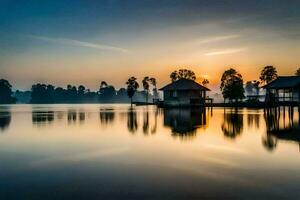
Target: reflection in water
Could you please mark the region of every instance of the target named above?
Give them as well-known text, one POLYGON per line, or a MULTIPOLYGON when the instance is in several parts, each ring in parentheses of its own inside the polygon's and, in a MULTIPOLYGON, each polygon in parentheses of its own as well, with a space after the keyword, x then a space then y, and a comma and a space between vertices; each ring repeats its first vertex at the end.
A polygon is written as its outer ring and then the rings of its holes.
POLYGON ((80 122, 84 122, 85 120, 85 112, 79 112, 79 120, 80 122))
MULTIPOLYGON (((300 125, 298 108, 277 108, 267 109, 264 114, 265 125, 260 122, 261 111, 250 110, 246 112, 242 110, 230 110, 226 109, 223 114, 212 115, 213 111, 211 108, 203 109, 199 108, 195 109, 184 108, 162 109, 157 108, 153 109, 148 107, 142 108, 137 108, 133 107, 128 109, 125 113, 119 116, 127 117, 127 128, 130 133, 135 133, 139 131, 145 135, 157 133, 157 129, 158 119, 162 119, 164 126, 171 129, 173 137, 178 137, 182 139, 190 139, 196 136, 197 129, 201 128, 203 129, 208 127, 208 117, 222 119, 221 128, 224 135, 229 138, 235 138, 244 131, 243 120, 243 115, 247 116, 247 124, 249 128, 259 131, 263 129, 262 145, 269 151, 274 150, 278 145, 278 141, 287 141, 296 143, 300 145, 300 125), (264 125, 266 126, 266 132, 264 132, 264 125), (141 121, 137 120, 140 115, 141 121)), ((42 125, 50 123, 53 124, 54 120, 61 119, 67 116, 68 125, 77 123, 81 124, 86 121, 86 113, 80 109, 69 109, 66 111, 47 110, 40 110, 34 109, 32 112, 32 124, 42 125)), ((102 124, 112 126, 116 115, 117 111, 112 108, 106 108, 99 111, 99 117, 102 124)), ((0 111, 0 130, 5 132, 11 121, 11 112, 5 108, 0 111)), ((117 122, 126 128, 126 122, 122 123, 121 117, 117 122)))
POLYGON ((260 119, 260 114, 248 114, 247 117, 248 127, 251 128, 259 129, 260 125, 259 121, 260 119))
POLYGON ((138 128, 137 115, 136 110, 133 108, 129 108, 128 112, 127 113, 127 125, 128 129, 131 133, 135 133, 136 132, 138 128))
POLYGON ((275 149, 277 145, 278 140, 286 141, 290 141, 298 143, 300 148, 300 127, 299 114, 298 116, 294 116, 295 110, 299 113, 299 108, 285 107, 281 108, 283 109, 277 108, 267 109, 264 114, 264 120, 265 118, 267 132, 265 137, 263 137, 263 144, 266 149, 271 151, 275 149))
POLYGON ((271 112, 263 114, 262 110, 257 111, 245 109, 235 112, 223 113, 223 109, 214 108, 212 118, 211 111, 202 109, 157 109, 151 106, 147 107, 137 106, 128 110, 128 105, 113 105, 114 110, 109 110, 107 105, 57 105, 25 106, 17 105, 10 107, 9 111, 0 108, 0 131, 10 123, 9 128, 4 129, 6 134, 0 134, 1 189, 0 196, 6 196, 0 199, 37 199, 42 196, 46 196, 50 199, 80 199, 83 195, 89 199, 107 199, 108 195, 112 199, 146 197, 153 199, 168 199, 172 190, 172 199, 181 199, 185 197, 221 199, 225 197, 232 199, 241 199, 249 197, 256 199, 272 199, 283 198, 299 199, 300 193, 297 187, 300 183, 299 169, 300 165, 299 153, 295 142, 299 143, 299 116, 296 110, 292 113, 278 113, 271 112), (263 144, 270 149, 281 147, 282 151, 273 151, 271 156, 262 147, 261 138, 266 132, 268 137, 263 144), (242 137, 237 137, 238 142, 233 142, 225 138, 221 129, 221 124, 224 131, 230 132, 230 136, 243 133, 242 137), (51 126, 35 127, 32 123, 47 123, 52 120, 51 126), (56 190, 54 185, 64 185, 64 189, 56 190), (194 140, 186 142, 180 142, 185 138, 194 140), (77 126, 81 121, 85 121, 84 126, 77 126), (100 121, 109 125, 105 126, 99 125, 100 121), (294 141, 281 144, 282 140, 294 141), (145 130, 149 135, 142 137, 145 130), (108 110, 99 110, 107 106, 108 110), (238 126, 244 120, 244 126, 238 126), (75 124, 68 122, 76 120, 75 124), (197 133, 197 138, 192 137, 197 133), (105 186, 103 191, 103 182, 105 186))
POLYGON ((78 112, 75 110, 71 110, 73 109, 69 110, 68 111, 67 116, 68 122, 69 124, 73 124, 77 122, 77 121, 81 124, 83 124, 84 120, 85 122, 86 117, 86 113, 82 111, 78 111, 78 112))
POLYGON ((152 134, 156 133, 157 129, 157 120, 158 116, 161 112, 162 109, 158 108, 156 108, 154 112, 154 123, 152 124, 151 131, 152 134))
POLYGON ((147 112, 146 110, 143 114, 143 132, 144 134, 148 134, 149 132, 149 112, 147 108, 147 112))
POLYGON ((229 111, 224 110, 223 121, 222 125, 221 126, 223 133, 226 137, 234 139, 235 138, 242 133, 243 129, 243 114, 240 113, 239 114, 237 109, 234 109, 234 111, 231 110, 229 111))
POLYGON ((115 111, 112 109, 101 109, 99 114, 100 118, 101 124, 108 124, 113 122, 115 118, 115 111))
POLYGON ((68 110, 67 116, 69 124, 70 123, 71 123, 74 122, 72 123, 76 122, 77 118, 77 112, 74 110, 68 110))
POLYGON ((0 130, 3 131, 8 128, 11 121, 11 113, 8 111, 1 111, 0 114, 0 130))
POLYGON ((52 111, 32 111, 32 123, 35 124, 41 124, 50 123, 54 121, 54 112, 52 111))
POLYGON ((205 127, 206 123, 206 109, 204 108, 183 108, 179 109, 173 108, 169 108, 171 109, 164 109, 164 125, 171 128, 172 132, 172 135, 176 137, 177 136, 183 139, 187 138, 191 138, 195 136, 196 134, 196 130, 201 127, 205 127))

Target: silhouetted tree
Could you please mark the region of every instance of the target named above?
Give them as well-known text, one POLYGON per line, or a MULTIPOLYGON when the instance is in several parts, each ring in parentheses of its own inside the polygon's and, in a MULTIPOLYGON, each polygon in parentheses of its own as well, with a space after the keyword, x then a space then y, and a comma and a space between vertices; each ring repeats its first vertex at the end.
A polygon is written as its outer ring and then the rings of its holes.
POLYGON ((116 92, 115 88, 111 85, 109 85, 104 81, 102 81, 100 86, 99 93, 99 99, 100 101, 109 102, 113 102, 115 100, 116 92))
POLYGON ((190 70, 185 69, 181 69, 177 71, 173 71, 170 75, 171 81, 173 82, 177 80, 182 78, 191 80, 195 80, 196 78, 196 76, 194 72, 190 70))
POLYGON ((262 82, 267 84, 277 78, 278 76, 276 68, 272 66, 266 66, 266 68, 265 66, 261 72, 260 79, 262 82))
POLYGON ((16 98, 12 97, 12 87, 8 81, 4 79, 0 79, 0 104, 7 104, 14 103, 16 102, 16 98))
POLYGON ((130 77, 126 83, 127 85, 127 94, 130 99, 131 105, 132 107, 132 98, 139 87, 139 85, 136 78, 135 77, 131 77, 131 79, 130 77))
POLYGON ((101 81, 100 88, 103 88, 108 86, 107 82, 105 81, 101 81))
POLYGON ((298 68, 295 73, 296 76, 300 76, 300 68, 298 68))
POLYGON ((54 91, 54 87, 51 85, 41 84, 40 83, 32 85, 31 92, 31 103, 54 103, 53 99, 54 91))
POLYGON ((209 83, 209 80, 208 79, 204 79, 202 82, 202 85, 206 87, 209 83))
POLYGON ((148 104, 148 97, 150 85, 149 84, 149 80, 150 82, 149 77, 144 77, 144 79, 142 81, 144 92, 145 90, 146 101, 148 104))
POLYGON ((81 84, 78 88, 78 93, 79 97, 83 97, 85 93, 85 89, 86 90, 84 86, 82 85, 81 84))
POLYGON ((224 99, 229 99, 230 101, 234 99, 235 99, 236 103, 239 99, 243 99, 245 97, 244 94, 243 82, 242 75, 237 72, 236 70, 231 68, 231 69, 225 71, 222 76, 221 81, 221 86, 220 88, 222 92, 224 99))

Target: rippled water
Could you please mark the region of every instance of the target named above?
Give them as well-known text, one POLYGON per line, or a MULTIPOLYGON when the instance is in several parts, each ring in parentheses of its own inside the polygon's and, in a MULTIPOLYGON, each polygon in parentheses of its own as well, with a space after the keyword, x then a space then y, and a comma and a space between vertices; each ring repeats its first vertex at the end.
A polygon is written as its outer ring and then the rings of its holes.
POLYGON ((132 108, 128 105, 16 105, 12 106, 0 106, 0 199, 149 199, 191 199, 214 198, 243 198, 247 199, 260 198, 300 198, 300 154, 299 150, 300 134, 298 109, 290 110, 286 108, 268 113, 263 110, 242 109, 238 110, 217 108, 211 109, 160 109, 150 106, 132 108))

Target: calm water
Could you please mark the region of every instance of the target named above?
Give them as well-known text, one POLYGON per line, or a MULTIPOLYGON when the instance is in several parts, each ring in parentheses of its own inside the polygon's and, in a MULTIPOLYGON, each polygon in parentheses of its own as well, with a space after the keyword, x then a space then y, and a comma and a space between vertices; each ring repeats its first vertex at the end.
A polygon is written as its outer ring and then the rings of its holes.
POLYGON ((136 107, 132 109, 127 105, 13 105, 15 106, 0 106, 0 199, 133 199, 189 199, 212 198, 243 198, 247 199, 260 198, 300 198, 300 157, 299 144, 300 140, 299 113, 297 109, 291 112, 281 110, 280 114, 264 114, 264 110, 255 110, 243 109, 239 110, 221 109, 172 109, 166 110, 153 107, 136 107))

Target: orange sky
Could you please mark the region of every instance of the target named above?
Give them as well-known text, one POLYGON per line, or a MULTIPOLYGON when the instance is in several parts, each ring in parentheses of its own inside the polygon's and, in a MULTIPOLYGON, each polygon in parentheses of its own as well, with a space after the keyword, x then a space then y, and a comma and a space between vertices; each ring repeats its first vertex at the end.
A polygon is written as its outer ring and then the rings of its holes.
POLYGON ((151 76, 157 78, 159 88, 169 81, 169 75, 174 69, 187 68, 193 70, 198 77, 205 76, 209 79, 211 88, 217 88, 223 71, 231 67, 236 69, 243 75, 244 81, 258 79, 260 71, 265 65, 272 65, 276 67, 280 75, 292 75, 300 65, 299 55, 300 48, 298 4, 285 4, 280 1, 251 1, 228 4, 213 0, 208 2, 190 0, 186 3, 167 0, 163 3, 129 1, 127 5, 118 1, 90 4, 83 1, 79 4, 75 3, 71 5, 63 1, 56 4, 51 1, 41 5, 27 2, 26 6, 18 5, 8 2, 0 9, 0 13, 4 13, 0 26, 0 78, 7 78, 15 88, 29 89, 33 83, 39 82, 48 83, 64 87, 68 84, 83 85, 94 90, 98 88, 103 79, 117 88, 124 87, 128 77, 135 76, 140 80, 145 76, 151 76))

